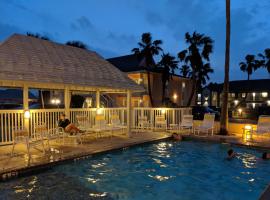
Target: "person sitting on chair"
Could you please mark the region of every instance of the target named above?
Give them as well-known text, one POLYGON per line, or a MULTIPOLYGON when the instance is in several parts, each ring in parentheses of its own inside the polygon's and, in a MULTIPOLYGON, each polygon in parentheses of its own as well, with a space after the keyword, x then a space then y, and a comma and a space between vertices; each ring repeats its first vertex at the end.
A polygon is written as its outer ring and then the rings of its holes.
POLYGON ((78 133, 84 132, 82 131, 73 124, 71 123, 69 119, 66 118, 65 114, 62 113, 60 116, 60 118, 58 122, 58 127, 62 127, 65 131, 66 132, 70 133, 74 134, 72 133, 76 133, 80 132, 78 133))

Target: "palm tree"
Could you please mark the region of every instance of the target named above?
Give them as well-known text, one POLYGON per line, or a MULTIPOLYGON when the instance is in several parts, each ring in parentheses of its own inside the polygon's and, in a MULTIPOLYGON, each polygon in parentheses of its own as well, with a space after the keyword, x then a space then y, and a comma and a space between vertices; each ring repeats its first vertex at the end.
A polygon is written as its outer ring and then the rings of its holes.
POLYGON ((190 75, 190 71, 191 73, 190 68, 188 65, 182 65, 180 69, 180 74, 185 78, 189 77, 190 75))
POLYGON ((259 67, 259 61, 256 60, 254 55, 247 55, 244 62, 241 62, 239 63, 241 71, 246 72, 247 72, 248 76, 248 80, 250 80, 250 77, 254 71, 256 71, 259 67))
POLYGON ((263 59, 261 60, 258 61, 260 66, 262 66, 266 68, 269 74, 270 72, 270 48, 268 48, 264 50, 264 54, 259 54, 257 55, 263 59))
POLYGON ((223 101, 221 113, 220 126, 220 134, 227 135, 228 133, 228 103, 229 83, 229 72, 230 52, 230 25, 231 27, 230 20, 230 0, 226 0, 226 38, 225 61, 225 72, 223 88, 223 101))
POLYGON ((203 35, 205 34, 200 34, 196 32, 195 32, 191 35, 188 33, 185 34, 185 39, 187 44, 189 44, 188 48, 178 53, 178 57, 182 63, 184 61, 184 65, 188 65, 191 69, 191 72, 190 72, 192 80, 192 88, 190 96, 188 100, 187 106, 190 106, 195 93, 197 90, 198 84, 201 88, 201 84, 205 83, 204 78, 209 79, 208 74, 213 72, 210 65, 209 61, 210 61, 209 57, 212 52, 213 48, 213 41, 210 37, 203 35))
POLYGON ((83 49, 87 49, 87 45, 80 41, 67 41, 66 44, 67 45, 79 48, 83 49))
POLYGON ((172 73, 173 75, 176 68, 177 70, 178 66, 178 62, 175 57, 170 55, 169 53, 165 54, 163 52, 163 54, 159 63, 158 64, 162 69, 162 103, 164 103, 165 99, 165 92, 167 84, 170 80, 172 77, 172 73))
POLYGON ((200 91, 202 91, 202 87, 206 84, 207 80, 209 80, 210 79, 209 74, 209 73, 213 73, 214 71, 211 67, 209 63, 205 63, 207 64, 204 64, 203 68, 200 68, 198 72, 198 78, 199 76, 197 83, 197 85, 198 91, 202 92, 200 91))
POLYGON ((138 43, 139 48, 133 48, 132 51, 135 54, 139 57, 144 59, 147 70, 148 88, 148 94, 150 99, 150 103, 153 107, 153 101, 151 88, 150 71, 149 72, 150 69, 155 67, 156 65, 154 61, 153 56, 158 55, 162 50, 163 49, 159 46, 163 43, 162 42, 161 40, 152 40, 152 37, 150 33, 143 33, 141 37, 141 42, 138 43))

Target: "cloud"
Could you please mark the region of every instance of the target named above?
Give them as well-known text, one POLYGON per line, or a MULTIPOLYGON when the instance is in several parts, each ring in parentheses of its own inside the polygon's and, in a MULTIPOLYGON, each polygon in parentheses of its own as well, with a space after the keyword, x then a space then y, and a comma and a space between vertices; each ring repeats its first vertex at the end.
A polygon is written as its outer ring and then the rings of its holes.
POLYGON ((81 18, 76 19, 76 21, 71 23, 71 28, 75 30, 82 30, 93 29, 94 27, 93 25, 87 17, 83 16, 79 17, 81 18))

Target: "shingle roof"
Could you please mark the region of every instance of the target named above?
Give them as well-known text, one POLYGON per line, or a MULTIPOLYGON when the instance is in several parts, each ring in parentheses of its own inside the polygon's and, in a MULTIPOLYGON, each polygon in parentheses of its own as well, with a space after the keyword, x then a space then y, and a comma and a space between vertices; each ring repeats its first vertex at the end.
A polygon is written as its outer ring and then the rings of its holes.
MULTIPOLYGON (((270 79, 258 79, 256 80, 246 80, 230 81, 229 86, 229 91, 233 93, 245 92, 270 91, 270 79)), ((215 83, 213 84, 214 83, 210 84, 206 87, 213 91, 222 92, 223 88, 223 83, 217 84, 215 83)))
POLYGON ((75 47, 59 44, 52 42, 18 34, 14 34, 0 45, 0 80, 11 80, 30 81, 42 83, 50 83, 71 84, 81 86, 99 87, 117 89, 121 89, 142 90, 142 88, 135 83, 122 72, 93 51, 86 50, 75 47))
MULTIPOLYGON (((8 89, 4 90, 0 90, 0 99, 21 99, 22 101, 23 97, 23 91, 19 89, 8 89)), ((37 98, 33 93, 29 92, 29 99, 37 99, 37 98)))

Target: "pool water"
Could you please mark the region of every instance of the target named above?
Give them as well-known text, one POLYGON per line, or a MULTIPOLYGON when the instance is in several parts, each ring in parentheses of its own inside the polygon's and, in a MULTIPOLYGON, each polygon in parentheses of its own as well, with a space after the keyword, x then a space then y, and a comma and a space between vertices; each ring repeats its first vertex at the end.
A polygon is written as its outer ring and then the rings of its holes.
POLYGON ((260 159, 262 152, 250 149, 234 147, 233 149, 238 153, 235 159, 229 161, 225 159, 226 153, 230 146, 223 144, 219 144, 189 141, 178 142, 170 141, 156 143, 129 148, 100 155, 56 167, 43 173, 28 177, 21 178, 0 184, 0 199, 14 198, 19 199, 105 199, 138 200, 148 200, 152 199, 159 200, 172 200, 176 199, 191 200, 199 199, 204 200, 224 200, 257 199, 270 181, 270 161, 265 161, 260 159))

